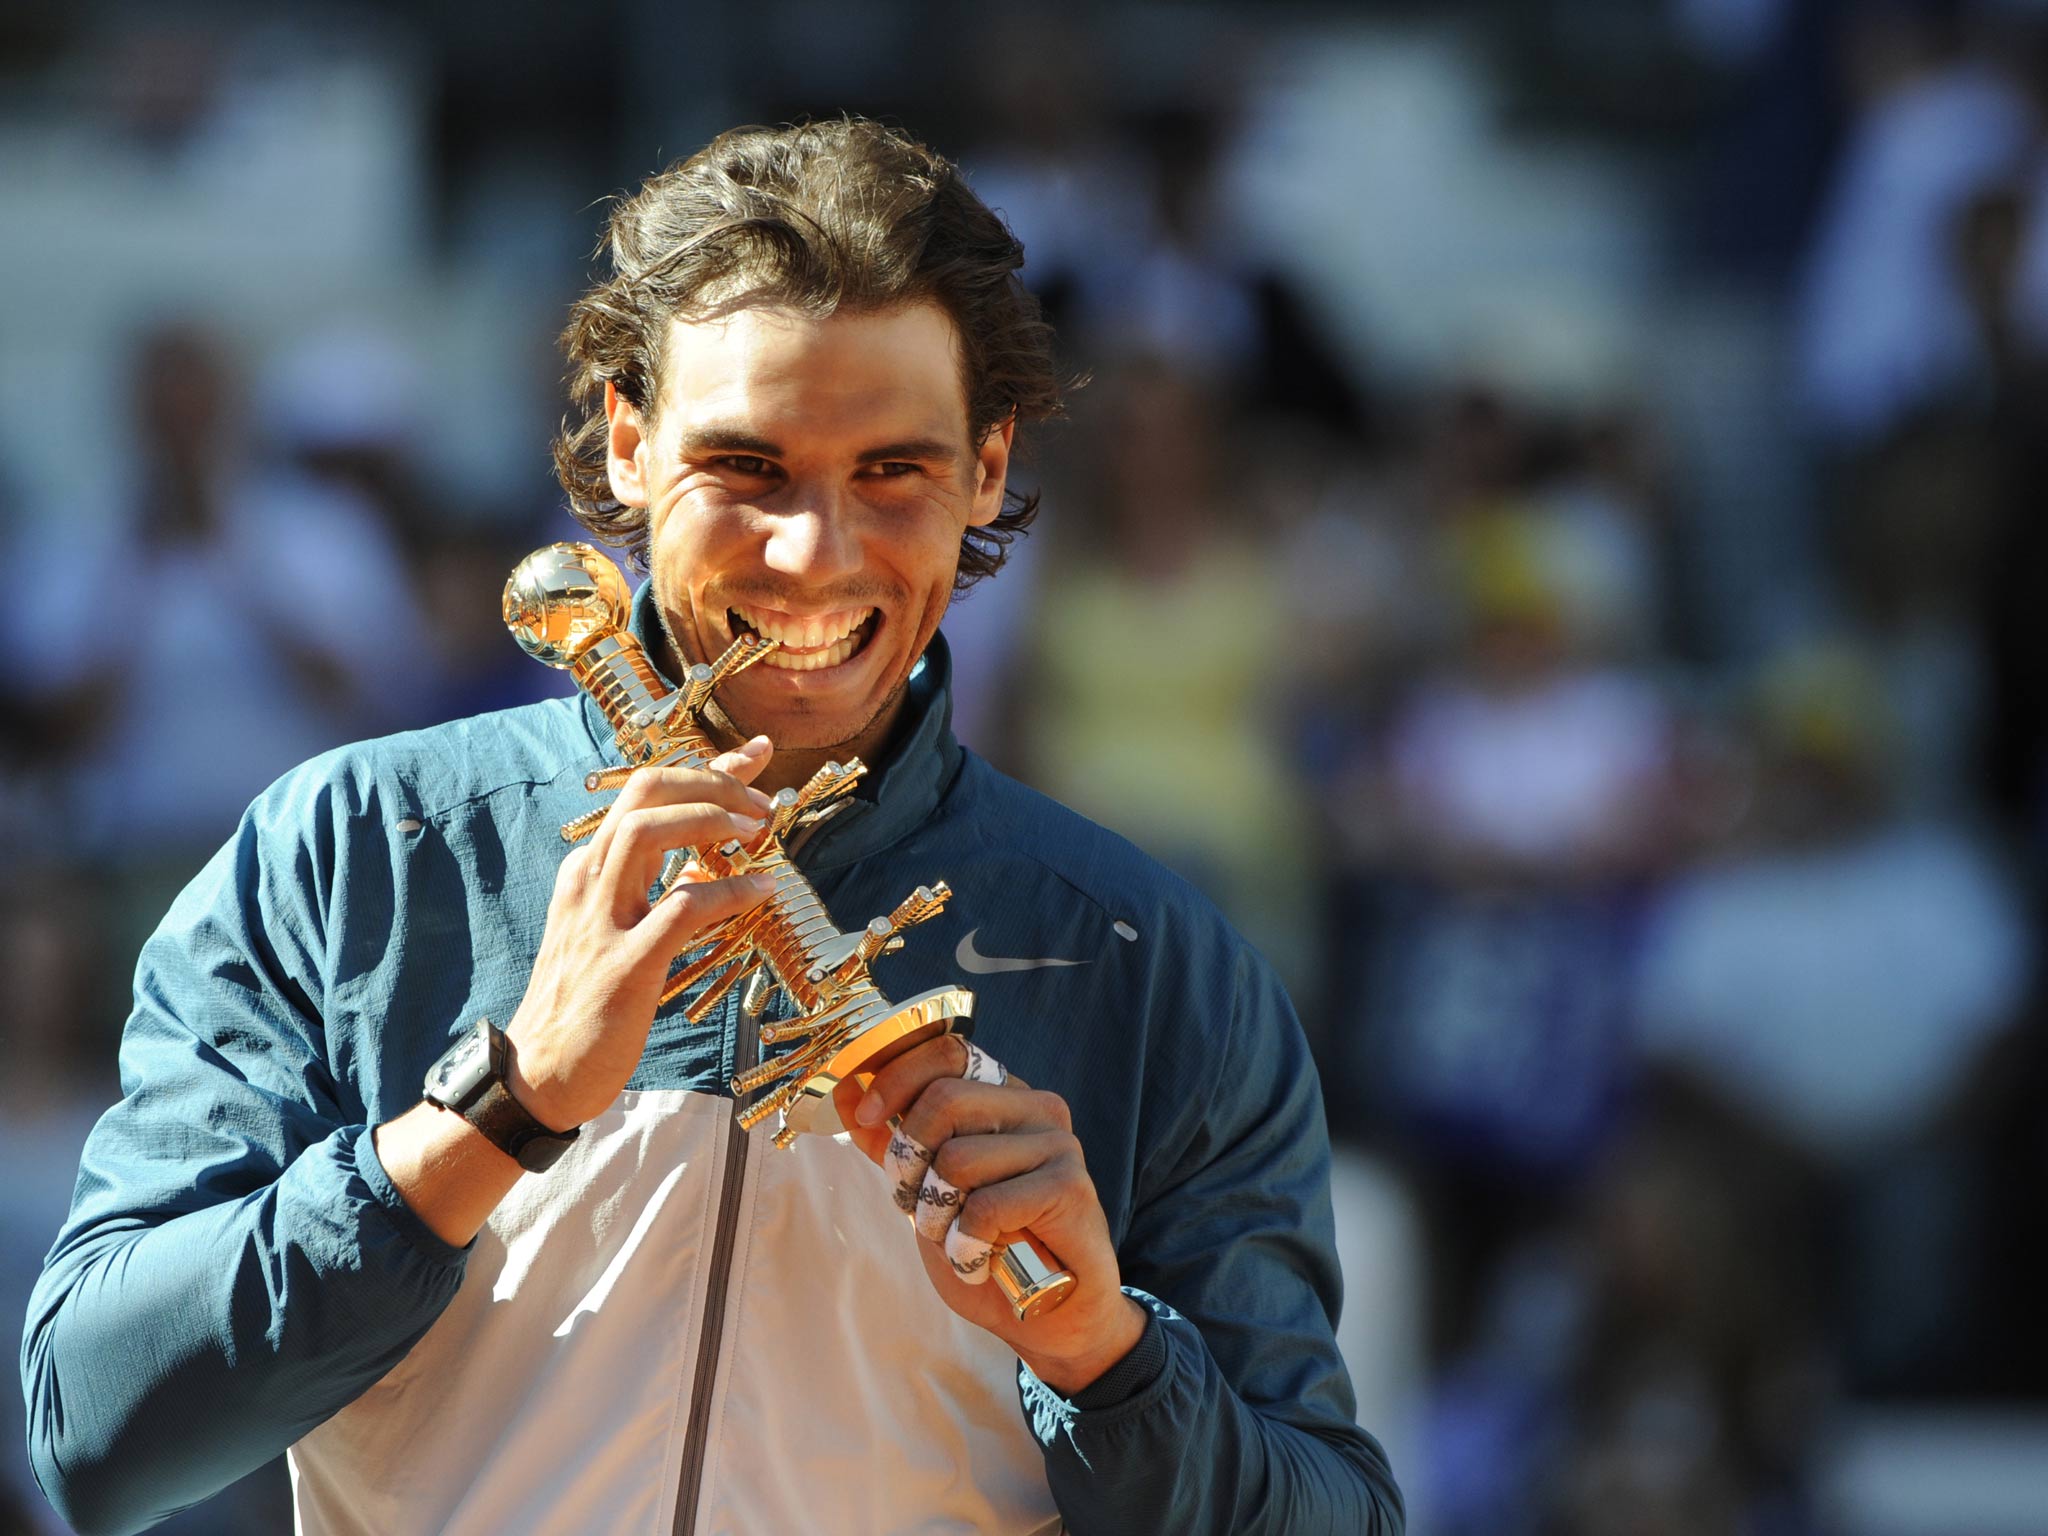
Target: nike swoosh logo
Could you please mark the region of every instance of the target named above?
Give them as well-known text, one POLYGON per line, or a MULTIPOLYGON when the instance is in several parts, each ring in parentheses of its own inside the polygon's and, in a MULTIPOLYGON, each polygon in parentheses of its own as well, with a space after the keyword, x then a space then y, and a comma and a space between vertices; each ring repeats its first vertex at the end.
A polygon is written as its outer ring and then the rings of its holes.
POLYGON ((1018 958, 990 957, 979 953, 973 944, 978 928, 963 937, 956 949, 955 962, 961 969, 974 974, 993 974, 1022 971, 1050 967, 1066 967, 1084 965, 1090 961, 1058 958, 1018 958))

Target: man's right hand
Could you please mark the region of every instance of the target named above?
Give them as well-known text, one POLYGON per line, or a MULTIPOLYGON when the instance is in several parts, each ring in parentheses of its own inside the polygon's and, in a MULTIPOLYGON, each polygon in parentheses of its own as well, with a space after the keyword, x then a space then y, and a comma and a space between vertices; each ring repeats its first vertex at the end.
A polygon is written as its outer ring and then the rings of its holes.
POLYGON ((601 1114, 616 1098, 639 1064, 671 963, 701 932, 758 904, 774 889, 765 874, 711 880, 693 865, 660 901, 650 906, 647 895, 671 850, 755 836, 772 805, 767 796, 746 786, 766 765, 772 750, 764 736, 716 759, 710 772, 670 768, 640 770, 628 781, 592 840, 570 853, 558 873, 542 942, 523 1001, 505 1031, 514 1049, 509 1084, 514 1097, 541 1123, 565 1131, 601 1114))
MULTIPOLYGON (((539 955, 522 1002, 506 1032, 514 1047, 508 1082, 515 1098, 542 1123, 564 1131, 599 1115, 614 1101, 639 1063, 672 959, 710 926, 759 904, 773 886, 764 876, 711 880, 697 870, 651 908, 646 896, 670 850, 752 833, 749 822, 768 809, 768 798, 746 787, 770 759, 765 737, 714 760, 711 773, 653 769, 633 775, 591 843, 570 853, 558 874, 539 955)), ((455 1246, 467 1245, 522 1174, 520 1166, 461 1118, 425 1100, 375 1131, 376 1154, 405 1202, 433 1232, 455 1246)))

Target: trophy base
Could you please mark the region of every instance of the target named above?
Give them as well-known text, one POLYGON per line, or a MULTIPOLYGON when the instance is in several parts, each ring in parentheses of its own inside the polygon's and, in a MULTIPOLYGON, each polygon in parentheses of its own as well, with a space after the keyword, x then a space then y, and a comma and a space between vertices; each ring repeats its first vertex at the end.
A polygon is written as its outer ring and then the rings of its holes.
POLYGON ((871 1073, 897 1054, 952 1030, 956 1020, 972 1017, 974 994, 965 988, 945 987, 918 994, 849 1040, 828 1064, 803 1082, 801 1095, 782 1113, 783 1133, 836 1135, 845 1129, 831 1099, 840 1081, 860 1073, 871 1073))

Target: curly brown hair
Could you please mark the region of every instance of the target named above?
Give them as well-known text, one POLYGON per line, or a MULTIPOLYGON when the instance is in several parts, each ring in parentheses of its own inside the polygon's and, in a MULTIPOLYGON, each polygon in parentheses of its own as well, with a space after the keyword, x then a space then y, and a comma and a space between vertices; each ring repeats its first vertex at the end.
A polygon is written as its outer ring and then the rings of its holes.
MULTIPOLYGON (((574 304, 562 340, 572 412, 552 445, 556 469, 574 515, 585 527, 644 566, 648 536, 646 509, 624 506, 612 495, 607 472, 606 383, 651 422, 658 405, 663 338, 673 318, 699 319, 764 302, 819 316, 935 301, 951 318, 958 335, 971 441, 978 444, 1006 421, 1041 422, 1060 414, 1062 389, 1053 363, 1051 330, 1018 275, 1024 250, 999 217, 972 192, 955 164, 897 129, 849 116, 783 128, 735 128, 615 202, 598 253, 612 269, 574 304)), ((965 530, 954 587, 961 591, 1003 565, 1008 545, 1036 516, 1038 496, 1006 489, 1003 511, 988 525, 965 530)))

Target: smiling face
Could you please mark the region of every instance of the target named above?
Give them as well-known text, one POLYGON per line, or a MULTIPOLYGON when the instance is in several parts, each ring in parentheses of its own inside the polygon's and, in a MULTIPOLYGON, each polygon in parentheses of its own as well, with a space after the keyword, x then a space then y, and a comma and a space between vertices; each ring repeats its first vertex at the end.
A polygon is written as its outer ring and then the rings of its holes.
POLYGON ((778 652, 720 687, 714 727, 737 738, 764 731, 777 745, 777 779, 800 776, 825 757, 877 753, 897 720, 911 670, 933 635, 950 597, 964 530, 991 522, 1000 510, 1011 436, 1008 424, 972 444, 953 324, 935 304, 814 318, 781 308, 748 308, 714 321, 673 322, 667 341, 660 407, 651 424, 622 399, 607 397, 611 487, 622 504, 648 509, 649 558, 656 601, 683 662, 713 660, 740 633, 754 631, 783 642, 778 652))

